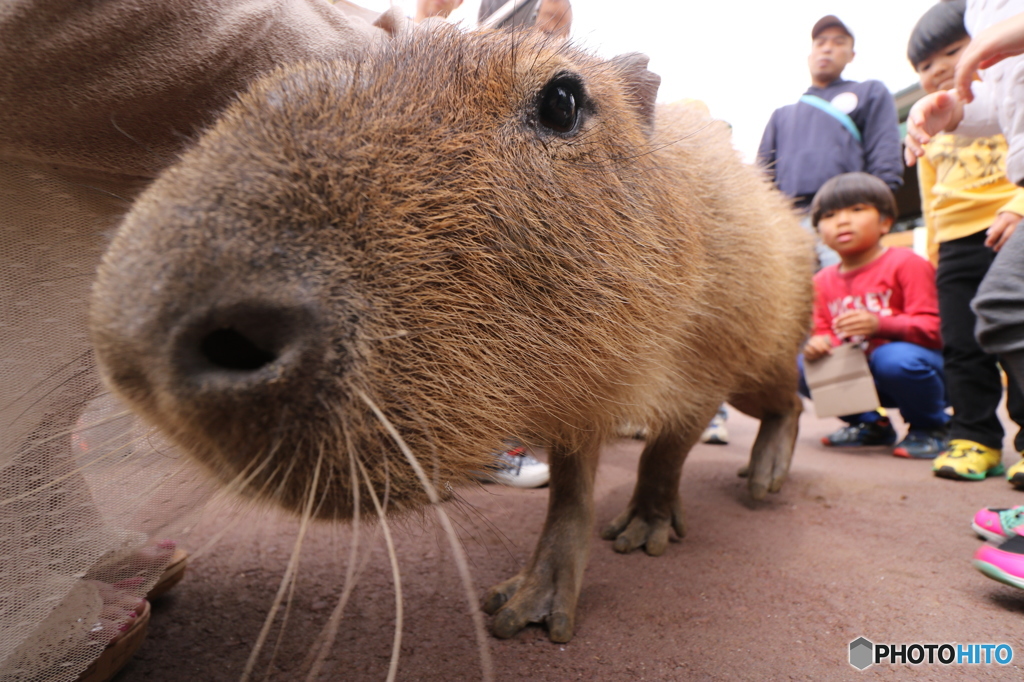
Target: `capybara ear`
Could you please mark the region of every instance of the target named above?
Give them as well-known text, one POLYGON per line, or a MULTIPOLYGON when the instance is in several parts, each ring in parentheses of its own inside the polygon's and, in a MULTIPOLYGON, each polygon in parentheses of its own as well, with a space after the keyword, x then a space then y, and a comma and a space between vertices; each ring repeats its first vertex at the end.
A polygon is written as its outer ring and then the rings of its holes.
POLYGON ((373 22, 373 26, 381 29, 390 34, 393 38, 410 32, 416 25, 405 16, 400 7, 392 5, 388 10, 384 12, 373 22))
POLYGON ((627 88, 627 97, 640 116, 641 120, 647 127, 650 133, 653 129, 656 99, 661 80, 660 76, 648 70, 649 57, 641 53, 629 53, 614 57, 610 62, 621 71, 623 81, 627 88))

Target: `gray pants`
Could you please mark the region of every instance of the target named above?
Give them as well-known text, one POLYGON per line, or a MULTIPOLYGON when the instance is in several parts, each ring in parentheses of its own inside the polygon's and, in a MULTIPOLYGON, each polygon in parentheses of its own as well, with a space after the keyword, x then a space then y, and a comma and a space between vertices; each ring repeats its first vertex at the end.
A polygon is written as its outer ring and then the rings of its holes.
POLYGON ((971 305, 977 317, 975 332, 979 343, 986 352, 998 355, 1005 371, 1013 375, 1019 385, 1024 386, 1024 221, 1020 222, 1013 234, 997 255, 979 287, 978 292, 971 305))

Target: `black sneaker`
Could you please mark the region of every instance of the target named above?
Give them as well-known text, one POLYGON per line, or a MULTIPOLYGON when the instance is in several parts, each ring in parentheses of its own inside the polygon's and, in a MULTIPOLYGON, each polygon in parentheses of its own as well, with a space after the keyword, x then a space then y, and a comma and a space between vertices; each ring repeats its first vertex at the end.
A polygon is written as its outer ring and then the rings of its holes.
POLYGON ((949 448, 949 429, 945 427, 933 430, 920 430, 910 427, 906 437, 893 449, 893 455, 898 457, 922 459, 933 459, 949 448))
POLYGON ((873 422, 864 422, 846 426, 821 439, 822 444, 831 447, 849 447, 892 446, 896 441, 897 435, 888 418, 883 418, 873 422))

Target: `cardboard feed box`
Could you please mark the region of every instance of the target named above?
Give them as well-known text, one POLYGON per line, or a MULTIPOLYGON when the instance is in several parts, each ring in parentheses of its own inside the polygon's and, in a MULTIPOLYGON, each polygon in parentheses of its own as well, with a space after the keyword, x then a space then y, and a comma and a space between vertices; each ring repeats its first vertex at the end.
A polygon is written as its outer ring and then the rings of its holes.
POLYGON ((805 377, 817 416, 822 417, 842 416, 870 411, 878 408, 880 403, 864 350, 858 345, 844 344, 832 349, 832 354, 813 362, 805 362, 804 367, 805 377))

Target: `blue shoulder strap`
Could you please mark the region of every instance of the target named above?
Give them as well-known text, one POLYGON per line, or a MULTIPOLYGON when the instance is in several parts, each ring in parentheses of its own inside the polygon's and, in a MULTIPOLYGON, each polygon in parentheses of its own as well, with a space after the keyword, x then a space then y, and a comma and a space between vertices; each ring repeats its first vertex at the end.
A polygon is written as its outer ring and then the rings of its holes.
POLYGON ((806 94, 800 97, 800 101, 810 105, 828 114, 840 122, 851 134, 860 143, 862 143, 862 136, 854 121, 846 114, 833 105, 828 101, 816 96, 806 94))

